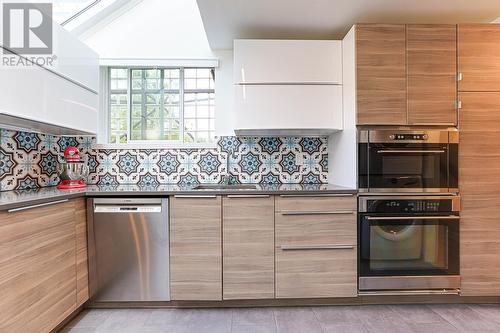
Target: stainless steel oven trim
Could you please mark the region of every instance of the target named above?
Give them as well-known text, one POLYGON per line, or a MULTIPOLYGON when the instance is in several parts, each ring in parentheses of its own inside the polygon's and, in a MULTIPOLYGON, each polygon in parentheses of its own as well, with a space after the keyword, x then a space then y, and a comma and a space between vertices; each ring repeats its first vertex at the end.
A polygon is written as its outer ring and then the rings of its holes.
POLYGON ((420 143, 458 143, 458 131, 456 128, 436 129, 407 129, 397 128, 395 129, 363 129, 358 132, 358 142, 363 143, 420 143), (392 134, 425 134, 429 137, 425 140, 399 140, 391 139, 392 134))
POLYGON ((357 191, 367 193, 375 193, 379 192, 384 193, 458 193, 460 189, 454 188, 373 188, 375 189, 367 188, 359 188, 357 191))
POLYGON ((425 290, 434 289, 459 289, 461 281, 460 275, 424 275, 422 276, 381 276, 359 277, 359 290, 414 290, 421 289, 425 290))
POLYGON ((402 154, 421 153, 435 154, 439 154, 444 153, 447 151, 443 149, 441 150, 425 150, 399 149, 382 149, 377 151, 378 154, 397 154, 395 153, 402 154))
POLYGON ((447 197, 454 196, 459 196, 458 190, 457 192, 397 192, 393 191, 389 192, 380 192, 382 193, 375 192, 371 192, 363 191, 359 190, 358 196, 361 197, 369 196, 376 197, 389 197, 391 198, 395 196, 401 196, 406 197, 410 196, 423 197, 430 196, 434 197, 439 196, 447 197))
POLYGON ((402 200, 427 200, 425 199, 434 200, 441 200, 439 199, 448 200, 452 200, 452 208, 451 212, 460 212, 461 208, 461 200, 460 196, 443 195, 439 196, 418 196, 412 195, 414 196, 403 196, 399 195, 395 196, 390 196, 360 196, 359 199, 358 212, 363 213, 367 212, 367 208, 368 200, 402 200))
POLYGON ((398 220, 458 220, 461 218, 457 215, 437 216, 426 216, 413 215, 409 216, 365 216, 366 220, 375 220, 373 221, 380 220, 386 220, 388 221, 393 220, 391 221, 398 220))

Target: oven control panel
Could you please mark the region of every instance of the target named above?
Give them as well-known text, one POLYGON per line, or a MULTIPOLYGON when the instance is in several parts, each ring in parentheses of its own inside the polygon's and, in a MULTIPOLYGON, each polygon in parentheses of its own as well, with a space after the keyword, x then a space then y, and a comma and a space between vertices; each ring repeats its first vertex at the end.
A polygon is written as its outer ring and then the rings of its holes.
POLYGON ((363 202, 364 209, 359 210, 362 212, 391 213, 429 213, 450 212, 454 210, 452 199, 368 199, 363 202))
POLYGON ((405 141, 409 140, 413 140, 424 141, 428 139, 428 135, 426 134, 411 134, 400 133, 396 134, 390 134, 389 137, 392 140, 398 141, 399 140, 405 141))

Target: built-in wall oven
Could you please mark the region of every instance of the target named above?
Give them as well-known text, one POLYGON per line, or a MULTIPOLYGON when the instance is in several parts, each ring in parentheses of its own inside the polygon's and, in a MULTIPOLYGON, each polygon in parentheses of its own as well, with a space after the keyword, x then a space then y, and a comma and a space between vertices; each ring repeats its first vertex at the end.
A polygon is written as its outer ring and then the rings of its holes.
POLYGON ((458 133, 456 129, 399 129, 363 129, 358 132, 358 154, 359 188, 360 192, 458 192, 458 133))
POLYGON ((460 197, 451 195, 401 196, 376 196, 359 196, 358 244, 359 266, 359 290, 366 293, 383 291, 396 293, 402 291, 456 293, 460 287, 459 258, 459 223, 460 197))

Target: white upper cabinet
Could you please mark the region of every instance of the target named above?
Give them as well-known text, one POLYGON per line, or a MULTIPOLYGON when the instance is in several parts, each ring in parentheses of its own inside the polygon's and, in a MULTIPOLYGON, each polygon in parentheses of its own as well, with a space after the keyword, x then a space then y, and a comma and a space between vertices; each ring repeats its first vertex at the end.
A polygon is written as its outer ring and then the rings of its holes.
MULTIPOLYGON (((3 96, 0 100, 0 124, 24 129, 41 131, 51 134, 96 134, 98 127, 99 58, 95 52, 57 24, 53 22, 53 55, 46 55, 55 59, 52 64, 48 63, 39 66, 34 64, 10 66, 0 66, 0 86, 3 96)), ((24 55, 9 55, 16 61, 24 59, 24 55)))
POLYGON ((234 41, 234 84, 286 84, 293 83, 316 84, 342 84, 342 52, 341 41, 333 40, 263 40, 242 39, 234 41))
POLYGON ((240 135, 296 135, 300 136, 319 135, 326 135, 343 129, 342 72, 342 41, 326 40, 234 40, 234 51, 233 81, 235 88, 235 134, 240 135))
POLYGON ((237 105, 235 117, 235 131, 237 135, 295 135, 299 136, 320 135, 327 135, 338 130, 342 129, 342 86, 336 85, 236 85, 235 101, 237 105))
POLYGON ((67 31, 58 24, 54 24, 53 28, 54 36, 54 48, 53 52, 57 59, 54 63, 52 70, 91 90, 97 92, 99 89, 99 59, 98 54, 67 31))
POLYGON ((0 67, 0 90, 3 96, 0 100, 0 122, 5 125, 56 134, 95 134, 97 130, 97 121, 98 95, 91 91, 69 81, 52 72, 38 66, 31 66, 27 67, 13 68, 0 67))

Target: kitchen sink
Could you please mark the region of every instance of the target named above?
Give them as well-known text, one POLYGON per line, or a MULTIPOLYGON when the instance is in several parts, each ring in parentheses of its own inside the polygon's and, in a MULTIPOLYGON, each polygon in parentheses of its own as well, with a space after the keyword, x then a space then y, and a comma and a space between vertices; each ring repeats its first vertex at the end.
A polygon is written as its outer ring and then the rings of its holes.
POLYGON ((256 189, 256 185, 244 184, 236 184, 232 185, 226 184, 201 184, 203 185, 198 185, 193 189, 200 190, 228 190, 226 189, 243 190, 247 189, 249 190, 256 189))

